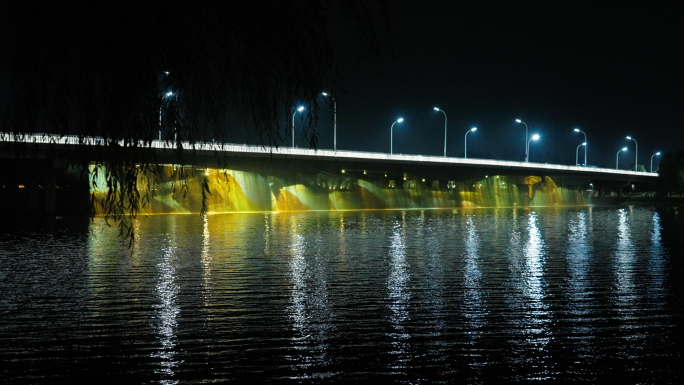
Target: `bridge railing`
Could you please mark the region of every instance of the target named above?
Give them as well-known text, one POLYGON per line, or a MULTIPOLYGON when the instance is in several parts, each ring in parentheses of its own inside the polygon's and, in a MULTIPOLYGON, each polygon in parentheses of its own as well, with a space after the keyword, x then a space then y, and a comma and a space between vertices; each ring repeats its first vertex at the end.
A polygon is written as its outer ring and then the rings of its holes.
MULTIPOLYGON (((188 150, 242 154, 246 153, 266 155, 341 158, 353 160, 377 160, 394 162, 446 164, 495 167, 504 168, 558 170, 585 173, 597 173, 627 175, 655 177, 658 173, 640 172, 614 169, 527 162, 521 162, 500 160, 417 155, 394 154, 340 150, 312 149, 267 146, 210 142, 181 142, 180 145, 184 150, 188 150)), ((115 143, 121 146, 127 145, 133 147, 133 143, 99 137, 83 137, 72 135, 60 135, 39 133, 30 134, 0 133, 0 142, 88 146, 107 146, 115 143)), ((136 147, 165 150, 175 149, 178 144, 174 142, 157 140, 145 141, 137 141, 136 147)))

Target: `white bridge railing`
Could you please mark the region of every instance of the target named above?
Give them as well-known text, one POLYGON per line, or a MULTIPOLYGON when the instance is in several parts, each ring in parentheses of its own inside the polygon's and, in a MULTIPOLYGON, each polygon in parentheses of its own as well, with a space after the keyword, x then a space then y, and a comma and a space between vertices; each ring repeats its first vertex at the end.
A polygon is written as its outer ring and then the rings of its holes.
MULTIPOLYGON (((246 153, 276 156, 327 157, 340 159, 382 161, 433 164, 444 164, 485 166, 537 170, 558 170, 585 173, 596 173, 652 177, 657 177, 658 173, 641 172, 603 168, 540 163, 467 158, 395 154, 339 150, 311 149, 223 143, 213 142, 180 142, 183 150, 209 151, 231 153, 246 153)), ((82 137, 70 135, 63 136, 50 134, 24 134, 0 133, 0 142, 90 146, 104 146, 115 143, 123 147, 126 143, 122 140, 116 141, 99 137, 82 137)), ((138 142, 136 147, 143 148, 172 150, 176 148, 176 144, 172 142, 152 140, 138 142)), ((132 147, 132 142, 127 144, 132 147)))

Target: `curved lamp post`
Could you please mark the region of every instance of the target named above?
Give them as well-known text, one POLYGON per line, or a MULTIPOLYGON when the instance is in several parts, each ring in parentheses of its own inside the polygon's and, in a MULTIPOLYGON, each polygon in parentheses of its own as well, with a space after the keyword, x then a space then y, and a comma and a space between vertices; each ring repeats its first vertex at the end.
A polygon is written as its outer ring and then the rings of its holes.
MULTIPOLYGON (((583 134, 585 140, 583 145, 585 146, 584 151, 584 164, 585 168, 587 165, 587 138, 586 133, 578 128, 574 128, 575 133, 576 132, 579 132, 583 134)), ((577 165, 577 162, 576 163, 577 165)))
POLYGON ((526 140, 525 154, 524 159, 525 157, 525 162, 528 162, 529 145, 528 136, 528 127, 525 122, 520 119, 518 119, 514 120, 518 123, 521 123, 525 125, 526 129, 526 137, 525 142, 526 140))
POLYGON ((334 136, 334 151, 336 155, 336 113, 337 111, 336 100, 332 94, 326 92, 322 92, 322 95, 328 97, 328 96, 332 99, 333 105, 333 116, 334 136))
POLYGON ((301 106, 297 108, 293 114, 292 119, 292 148, 296 147, 295 146, 294 137, 294 123, 295 125, 294 119, 297 112, 301 112, 306 108, 303 106, 301 106))
MULTIPOLYGON (((161 141, 161 137, 162 121, 162 110, 163 106, 160 106, 159 119, 159 141, 161 141)), ((168 91, 163 97, 163 99, 166 99, 174 95, 172 91, 168 91)), ((168 75, 168 72, 166 72, 164 73, 168 75)))
MULTIPOLYGON (((579 149, 581 146, 585 146, 585 156, 586 154, 586 142, 584 142, 577 146, 576 153, 576 166, 578 166, 578 153, 579 149)), ((586 167, 586 162, 585 165, 586 167)))
POLYGON ((436 111, 442 112, 444 114, 445 118, 445 124, 444 143, 444 157, 446 157, 447 145, 447 116, 445 112, 437 107, 432 108, 436 111))
POLYGON ((655 156, 659 156, 661 153, 662 152, 658 152, 656 153, 651 156, 650 165, 650 172, 653 173, 653 157, 655 156))
POLYGON ((477 127, 473 127, 465 133, 465 143, 464 154, 464 158, 467 158, 467 137, 468 133, 473 132, 477 130, 477 127))
POLYGON ((638 171, 638 161, 637 163, 638 157, 638 145, 637 141, 630 136, 626 136, 626 139, 633 140, 635 143, 635 171, 638 171))
POLYGON ((391 129, 391 152, 389 153, 393 154, 393 127, 396 123, 400 123, 403 122, 404 119, 403 118, 399 118, 392 124, 391 129))
POLYGON ((625 147, 623 148, 617 152, 616 159, 616 169, 618 169, 619 153, 622 151, 627 151, 627 147, 625 147))
POLYGON ((537 140, 541 137, 537 134, 535 134, 528 140, 526 148, 528 152, 526 158, 526 162, 528 162, 529 156, 529 145, 532 140, 536 141, 537 140))

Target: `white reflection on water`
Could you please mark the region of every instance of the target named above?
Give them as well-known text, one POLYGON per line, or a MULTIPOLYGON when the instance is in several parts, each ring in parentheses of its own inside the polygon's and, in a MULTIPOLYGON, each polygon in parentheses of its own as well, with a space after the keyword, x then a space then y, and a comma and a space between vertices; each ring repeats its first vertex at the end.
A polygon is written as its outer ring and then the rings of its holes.
POLYGON ((631 206, 629 215, 626 208, 618 210, 618 231, 614 254, 615 254, 613 270, 615 274, 615 283, 617 298, 617 310, 625 318, 630 318, 633 310, 635 297, 636 297, 634 280, 635 248, 632 238, 630 219, 632 209, 631 206))
POLYGON ((203 237, 201 259, 202 264, 203 268, 203 274, 205 289, 208 285, 210 280, 211 272, 211 259, 209 243, 210 245, 210 240, 209 223, 208 225, 209 218, 206 214, 203 218, 203 237))
POLYGON ((570 300, 570 305, 574 313, 579 314, 587 314, 590 308, 587 303, 588 295, 588 273, 590 256, 593 252, 592 247, 588 240, 587 219, 587 215, 585 211, 579 211, 575 218, 571 218, 568 223, 568 228, 569 232, 566 249, 569 270, 570 274, 568 295, 570 300))
POLYGON ((533 212, 529 214, 528 227, 529 238, 524 251, 526 266, 524 278, 525 284, 523 292, 528 299, 527 306, 527 311, 525 316, 527 325, 525 329, 530 344, 539 349, 544 348, 550 340, 550 313, 548 310, 548 305, 544 302, 546 295, 544 287, 544 281, 545 245, 538 224, 537 214, 533 212))
POLYGON ((537 380, 550 378, 548 364, 549 360, 548 345, 552 337, 552 315, 546 302, 545 277, 546 247, 538 223, 537 212, 530 212, 514 221, 509 240, 508 258, 510 273, 510 281, 506 296, 510 311, 508 317, 512 325, 510 340, 512 352, 509 356, 509 364, 513 370, 523 374, 524 378, 537 380))
MULTIPOLYGON (((434 339, 434 343, 439 346, 444 346, 445 342, 443 338, 446 331, 446 319, 447 311, 444 296, 444 292, 446 289, 445 271, 446 267, 440 252, 441 244, 436 236, 431 235, 426 238, 427 243, 426 247, 427 255, 427 264, 426 285, 428 289, 427 294, 427 301, 430 317, 433 323, 430 334, 434 339)), ((427 231, 431 234, 437 233, 437 230, 430 226, 427 231)), ((443 226, 443 223, 438 224, 443 226)))
POLYGON ((409 288, 409 267, 406 260, 404 231, 405 223, 405 212, 402 212, 402 222, 394 224, 392 232, 390 251, 390 270, 387 282, 389 306, 391 312, 389 319, 391 327, 393 331, 389 334, 392 340, 392 345, 393 349, 390 353, 396 356, 396 358, 393 369, 406 369, 406 364, 409 359, 407 355, 410 345, 409 343, 410 335, 406 328, 405 323, 409 321, 409 313, 408 309, 411 298, 411 294, 409 288))
POLYGON ((649 288, 649 295, 652 301, 659 307, 664 305, 666 293, 666 284, 665 280, 666 274, 666 262, 665 260, 666 252, 663 247, 661 235, 662 227, 660 215, 657 211, 653 211, 652 220, 651 246, 649 250, 650 257, 649 260, 649 271, 651 275, 651 284, 649 288))
MULTIPOLYGON (((576 340, 579 345, 575 350, 581 351, 587 354, 591 349, 591 340, 593 340, 595 326, 592 321, 593 306, 591 294, 592 290, 589 272, 593 251, 588 230, 588 215, 586 211, 581 211, 568 221, 568 227, 569 233, 566 247, 567 263, 569 271, 568 286, 568 310, 572 324, 572 332, 577 336, 576 340)), ((589 211, 589 218, 592 212, 589 211)))
POLYGON ((466 249, 463 293, 464 299, 464 308, 466 320, 469 327, 468 334, 474 339, 480 336, 482 327, 486 326, 486 309, 482 294, 481 279, 482 281, 482 273, 480 265, 480 238, 472 215, 468 215, 466 222, 466 230, 467 232, 465 245, 466 249))
POLYGON ((322 239, 311 240, 313 247, 308 247, 305 237, 298 232, 298 224, 293 217, 292 228, 292 240, 291 245, 292 259, 290 265, 290 271, 292 283, 289 312, 292 319, 292 326, 295 333, 292 340, 295 349, 300 355, 291 358, 295 363, 292 369, 298 373, 297 378, 328 378, 334 374, 324 369, 333 362, 328 354, 330 340, 335 333, 334 316, 330 302, 326 263, 321 248, 326 247, 322 239))
POLYGON ((167 378, 174 376, 174 369, 178 366, 179 362, 175 359, 177 336, 174 334, 177 326, 177 318, 180 312, 180 308, 177 302, 179 289, 176 283, 176 271, 174 264, 176 259, 175 254, 175 246, 169 245, 163 249, 163 254, 159 263, 157 264, 158 276, 159 281, 156 286, 156 292, 159 302, 155 307, 158 312, 157 338, 161 345, 158 351, 152 354, 153 357, 161 359, 160 364, 161 368, 154 371, 166 377, 159 381, 163 384, 175 384, 179 381, 167 378))

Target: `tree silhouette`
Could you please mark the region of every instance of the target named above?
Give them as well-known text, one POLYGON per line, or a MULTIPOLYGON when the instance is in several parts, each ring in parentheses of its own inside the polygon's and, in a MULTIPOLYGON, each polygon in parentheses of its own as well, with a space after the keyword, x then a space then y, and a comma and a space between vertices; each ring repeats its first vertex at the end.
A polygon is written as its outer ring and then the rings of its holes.
POLYGON ((335 2, 319 0, 275 0, 196 3, 184 1, 153 4, 107 2, 95 4, 84 2, 43 2, 31 0, 11 3, 1 19, 6 37, 6 55, 0 63, 11 76, 12 86, 9 101, 4 110, 2 131, 20 135, 28 133, 47 132, 62 135, 97 136, 110 140, 102 152, 100 166, 107 164, 106 182, 111 192, 105 203, 108 215, 122 223, 122 231, 130 232, 123 220, 126 216, 135 217, 150 190, 137 185, 138 177, 156 163, 154 159, 133 161, 129 148, 144 146, 160 136, 176 148, 181 141, 225 141, 234 130, 245 130, 255 135, 259 143, 277 145, 287 138, 290 110, 296 102, 309 101, 307 135, 312 145, 316 143, 315 123, 317 110, 314 102, 322 90, 334 91, 339 74, 336 67, 329 32, 331 18, 342 18, 336 24, 348 29, 358 38, 359 55, 379 50, 383 27, 389 24, 387 1, 342 0, 335 2))

